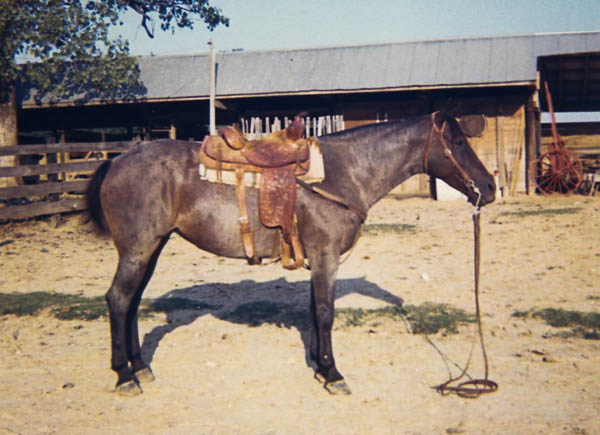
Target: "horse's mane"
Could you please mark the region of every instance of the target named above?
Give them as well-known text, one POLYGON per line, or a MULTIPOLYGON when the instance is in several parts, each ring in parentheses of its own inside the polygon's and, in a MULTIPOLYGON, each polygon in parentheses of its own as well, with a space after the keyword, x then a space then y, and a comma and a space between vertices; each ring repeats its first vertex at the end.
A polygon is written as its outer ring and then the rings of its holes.
POLYGON ((359 141, 365 137, 373 138, 373 134, 377 131, 383 134, 396 129, 409 127, 421 121, 429 115, 420 115, 422 116, 409 117, 401 119, 379 123, 375 123, 363 125, 349 129, 321 136, 319 139, 328 142, 338 142, 359 141))
MULTIPOLYGON (((343 143, 346 145, 351 142, 360 142, 364 139, 373 140, 378 134, 385 135, 399 129, 401 130, 412 126, 431 116, 431 114, 427 114, 399 119, 380 123, 375 123, 363 125, 349 129, 321 136, 319 138, 322 142, 330 144, 343 143)), ((436 122, 440 127, 445 121, 454 140, 466 139, 466 136, 456 118, 446 109, 436 113, 436 122)))

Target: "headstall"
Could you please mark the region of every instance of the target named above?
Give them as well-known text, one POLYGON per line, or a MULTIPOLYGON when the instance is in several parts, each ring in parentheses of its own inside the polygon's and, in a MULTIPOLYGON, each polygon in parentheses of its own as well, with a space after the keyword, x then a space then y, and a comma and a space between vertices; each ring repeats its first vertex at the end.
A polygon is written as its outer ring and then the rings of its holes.
POLYGON ((434 132, 438 134, 439 140, 443 148, 444 156, 449 159, 461 175, 467 187, 475 192, 478 196, 475 206, 478 209, 481 196, 482 195, 472 179, 460 165, 453 155, 444 138, 444 132, 448 123, 445 119, 440 129, 436 124, 435 117, 438 112, 431 113, 431 120, 432 126, 429 133, 424 156, 424 165, 425 173, 429 173, 428 164, 429 154, 434 132))

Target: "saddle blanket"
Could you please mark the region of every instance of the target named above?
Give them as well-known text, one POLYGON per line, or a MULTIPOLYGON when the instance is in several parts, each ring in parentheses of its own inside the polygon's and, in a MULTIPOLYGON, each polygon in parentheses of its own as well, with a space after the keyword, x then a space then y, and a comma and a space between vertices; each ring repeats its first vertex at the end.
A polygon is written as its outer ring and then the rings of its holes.
MULTIPOLYGON (((202 180, 211 182, 220 183, 231 185, 236 185, 236 176, 235 171, 227 170, 220 170, 221 176, 219 180, 218 170, 208 168, 201 163, 199 165, 199 175, 202 180)), ((261 173, 245 172, 243 179, 244 185, 247 187, 260 188, 261 173)))

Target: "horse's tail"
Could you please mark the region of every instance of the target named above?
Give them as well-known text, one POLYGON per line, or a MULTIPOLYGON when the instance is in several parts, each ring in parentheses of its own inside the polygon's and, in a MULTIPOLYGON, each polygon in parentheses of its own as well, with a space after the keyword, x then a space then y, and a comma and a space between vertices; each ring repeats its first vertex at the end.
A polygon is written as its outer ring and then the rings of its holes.
POLYGON ((100 195, 100 191, 102 184, 111 164, 111 160, 107 160, 97 169, 89 183, 86 192, 86 197, 89 219, 93 221, 96 226, 101 233, 105 233, 109 230, 106 224, 106 219, 105 221, 100 195))

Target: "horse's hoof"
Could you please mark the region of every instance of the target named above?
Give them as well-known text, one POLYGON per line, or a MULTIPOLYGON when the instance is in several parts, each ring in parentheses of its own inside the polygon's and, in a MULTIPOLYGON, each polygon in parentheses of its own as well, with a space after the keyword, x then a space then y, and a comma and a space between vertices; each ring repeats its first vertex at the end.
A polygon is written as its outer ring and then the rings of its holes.
POLYGON ((144 368, 134 373, 134 375, 140 383, 149 383, 154 381, 155 377, 149 368, 144 368))
POLYGON ((326 379, 324 375, 322 373, 318 372, 316 372, 314 376, 315 378, 319 383, 324 384, 326 383, 326 379))
POLYGON ((325 383, 324 387, 330 394, 335 395, 350 395, 351 391, 348 386, 344 380, 337 381, 325 383))
POLYGON ((142 388, 133 380, 131 380, 122 384, 121 384, 116 387, 116 392, 121 396, 128 397, 132 397, 142 394, 142 388))

